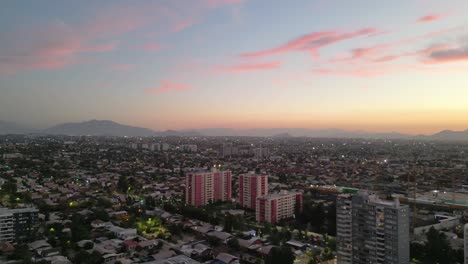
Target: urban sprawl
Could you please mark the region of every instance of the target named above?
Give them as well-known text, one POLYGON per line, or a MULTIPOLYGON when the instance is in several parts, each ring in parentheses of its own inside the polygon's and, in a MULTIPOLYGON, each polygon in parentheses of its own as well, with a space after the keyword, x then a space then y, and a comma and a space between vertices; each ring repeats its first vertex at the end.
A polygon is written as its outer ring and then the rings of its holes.
POLYGON ((351 264, 468 263, 468 176, 468 143, 406 140, 326 139, 279 137, 117 137, 21 135, 0 135, 0 263, 101 263, 194 264, 201 263, 224 264, 246 263, 257 264, 328 263, 351 264))

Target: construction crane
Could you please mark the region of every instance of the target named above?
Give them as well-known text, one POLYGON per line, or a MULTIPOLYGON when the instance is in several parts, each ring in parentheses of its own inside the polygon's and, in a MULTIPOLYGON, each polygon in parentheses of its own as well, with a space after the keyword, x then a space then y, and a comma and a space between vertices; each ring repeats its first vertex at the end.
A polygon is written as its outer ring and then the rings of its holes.
POLYGON ((413 204, 413 225, 415 228, 416 223, 417 213, 416 199, 417 187, 417 176, 420 174, 417 172, 413 174, 414 178, 413 185, 413 204))
POLYGON ((455 175, 452 174, 451 180, 452 184, 452 202, 455 202, 455 175))
POLYGON ((411 169, 407 175, 407 193, 408 199, 410 196, 410 187, 412 182, 413 188, 413 207, 412 224, 414 228, 416 224, 417 212, 416 200, 417 196, 417 175, 419 174, 417 169, 416 169, 414 165, 413 165, 411 169))

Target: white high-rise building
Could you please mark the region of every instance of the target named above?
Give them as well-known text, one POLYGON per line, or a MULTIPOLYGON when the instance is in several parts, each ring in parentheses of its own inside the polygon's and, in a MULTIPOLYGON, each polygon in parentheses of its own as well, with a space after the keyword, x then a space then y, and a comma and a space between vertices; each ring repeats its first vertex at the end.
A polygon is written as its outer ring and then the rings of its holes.
POLYGON ((468 224, 465 224, 464 229, 464 260, 465 258, 464 263, 467 264, 468 264, 468 224))
POLYGON ((0 208, 0 241, 4 241, 11 242, 21 239, 25 239, 34 232, 34 228, 38 221, 38 210, 34 208, 26 208, 16 209, 0 208))
POLYGON ((363 264, 367 263, 384 264, 408 264, 410 259, 409 250, 409 206, 400 204, 398 200, 392 201, 386 201, 380 200, 377 196, 364 193, 352 195, 345 194, 338 196, 337 203, 337 264, 363 264))

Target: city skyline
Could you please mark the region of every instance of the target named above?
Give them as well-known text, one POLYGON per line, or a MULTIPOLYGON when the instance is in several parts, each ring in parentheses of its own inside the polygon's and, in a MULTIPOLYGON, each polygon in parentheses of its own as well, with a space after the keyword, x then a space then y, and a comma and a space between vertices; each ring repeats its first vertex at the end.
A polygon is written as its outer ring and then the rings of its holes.
POLYGON ((462 11, 468 8, 467 1, 401 0, 383 3, 367 0, 344 4, 339 1, 298 1, 290 2, 258 0, 199 0, 187 4, 183 1, 128 1, 63 3, 58 1, 24 2, 6 1, 0 13, 0 37, 4 41, 0 48, 0 120, 13 121, 41 128, 65 122, 76 122, 93 119, 109 119, 120 123, 160 130, 220 127, 243 129, 250 128, 296 127, 321 129, 336 128, 377 132, 392 131, 414 134, 427 134, 446 129, 468 130, 468 96, 466 71, 468 67, 468 22, 462 11))

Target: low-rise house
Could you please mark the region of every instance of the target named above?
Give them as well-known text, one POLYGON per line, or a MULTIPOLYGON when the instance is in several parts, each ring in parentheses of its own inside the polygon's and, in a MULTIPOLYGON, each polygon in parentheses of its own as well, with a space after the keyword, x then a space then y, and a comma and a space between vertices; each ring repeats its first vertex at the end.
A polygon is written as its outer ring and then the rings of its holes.
POLYGON ((258 251, 255 251, 261 255, 261 256, 265 257, 269 255, 272 248, 276 247, 272 245, 266 245, 268 246, 263 246, 256 250, 258 251))
POLYGON ((103 263, 113 263, 117 260, 123 258, 125 258, 126 254, 124 253, 115 254, 117 253, 112 253, 110 254, 106 254, 102 256, 103 259, 103 263))
POLYGON ((297 250, 306 250, 307 246, 307 245, 301 242, 293 240, 289 240, 291 241, 287 241, 286 244, 292 247, 297 250))
POLYGON ((137 235, 137 230, 132 228, 124 228, 117 226, 112 225, 107 227, 109 231, 113 233, 116 237, 123 240, 127 240, 135 238, 137 235))
POLYGON ((228 241, 233 238, 232 234, 226 232, 216 231, 211 231, 206 234, 210 237, 213 237, 221 241, 222 243, 227 244, 228 241))
POLYGON ((124 247, 128 250, 133 250, 137 247, 139 243, 137 241, 131 240, 125 240, 123 244, 124 244, 124 247))
POLYGON ((91 222, 92 229, 93 228, 102 228, 106 227, 106 223, 101 220, 98 219, 91 222))
POLYGON ((138 246, 139 246, 144 249, 147 250, 151 249, 157 246, 161 243, 164 243, 160 240, 145 240, 140 242, 139 241, 138 246))
POLYGON ((60 255, 56 255, 58 256, 53 256, 44 258, 44 260, 50 263, 51 264, 72 264, 72 263, 67 257, 60 255))
POLYGON ((112 239, 103 241, 102 242, 95 245, 94 250, 98 251, 101 255, 116 253, 122 248, 123 242, 122 240, 118 239, 112 239))
POLYGON ((176 256, 160 260, 158 260, 142 263, 145 264, 201 264, 201 263, 191 258, 184 255, 178 255, 176 256))
POLYGON ((257 246, 254 248, 258 248, 261 247, 262 243, 262 241, 260 238, 256 237, 252 237, 252 238, 247 240, 243 239, 238 239, 239 244, 241 248, 248 249, 253 249, 254 246, 257 246))
POLYGON ((225 253, 219 253, 211 264, 239 264, 239 258, 235 256, 225 253))
POLYGON ((210 247, 203 244, 203 241, 199 241, 194 243, 181 246, 180 251, 183 254, 191 258, 197 258, 195 259, 210 257, 212 253, 212 249, 210 247))
POLYGON ((32 251, 43 250, 43 249, 52 248, 50 244, 45 240, 38 240, 28 244, 28 248, 32 251))

